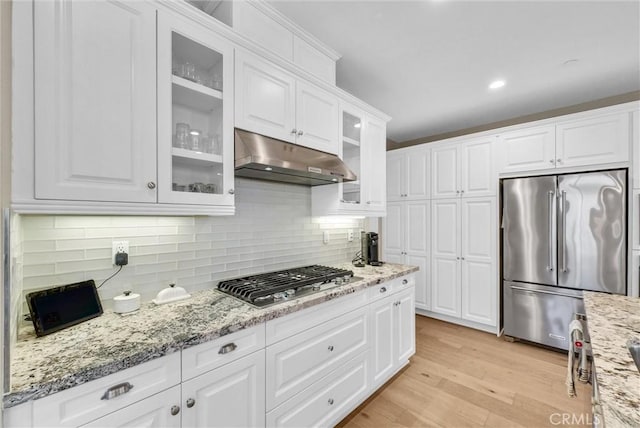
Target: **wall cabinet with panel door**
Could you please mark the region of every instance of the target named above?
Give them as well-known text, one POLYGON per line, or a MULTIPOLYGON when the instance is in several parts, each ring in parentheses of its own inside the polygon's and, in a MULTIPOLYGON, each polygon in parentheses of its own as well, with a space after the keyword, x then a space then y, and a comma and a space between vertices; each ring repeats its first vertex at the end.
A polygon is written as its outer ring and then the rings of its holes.
POLYGON ((633 188, 636 189, 640 188, 640 111, 637 110, 632 113, 632 126, 631 148, 633 163, 632 161, 633 177, 633 188))
POLYGON ((158 12, 158 154, 159 202, 172 203, 234 206, 233 136, 233 48, 231 44, 208 31, 187 21, 158 12), (195 189, 196 183, 202 183, 203 189, 195 189))
POLYGON ((372 117, 356 107, 346 103, 341 103, 340 127, 342 131, 340 157, 350 169, 359 178, 355 181, 330 185, 316 186, 312 188, 312 211, 314 215, 325 215, 329 214, 348 215, 384 216, 386 212, 386 158, 385 154, 386 146, 386 122, 372 117))
POLYGON ((330 153, 337 154, 339 149, 339 110, 337 97, 309 83, 304 82, 276 66, 245 51, 236 50, 235 123, 236 127, 271 137, 330 153))
POLYGON ((432 201, 431 278, 432 301, 431 311, 437 313, 495 327, 498 285, 496 239, 497 231, 496 198, 483 198, 445 199, 432 201))
POLYGON ((431 150, 431 198, 440 198, 488 196, 492 196, 496 194, 497 177, 494 170, 493 151, 494 136, 464 141, 459 143, 444 143, 434 146, 431 150))
POLYGON ((418 266, 419 270, 416 274, 415 296, 416 308, 431 310, 431 293, 429 268, 430 262, 430 229, 431 201, 427 200, 418 200, 420 201, 392 202, 387 203, 387 215, 382 221, 382 237, 383 261, 418 266))
POLYGON ((500 173, 531 171, 607 164, 628 161, 630 137, 629 130, 629 112, 610 114, 602 114, 592 117, 557 122, 553 124, 516 130, 500 134, 498 140, 498 169, 500 173))
POLYGON ((429 199, 430 195, 430 150, 425 144, 414 148, 406 149, 394 150, 387 153, 387 198, 389 201, 404 200, 429 199))
POLYGON ((86 2, 74 0, 33 2, 34 45, 35 169, 35 198, 47 200, 110 201, 155 203, 157 199, 155 102, 156 84, 156 11, 152 4, 144 2, 86 2))
POLYGON ((233 51, 231 43, 217 36, 215 32, 151 2, 122 1, 91 3, 74 0, 61 0, 20 6, 16 25, 33 28, 34 46, 17 46, 19 65, 25 68, 29 51, 33 49, 34 82, 18 81, 18 89, 33 84, 34 100, 18 109, 16 122, 25 127, 27 110, 33 109, 35 126, 32 148, 16 148, 14 158, 21 167, 14 168, 14 188, 12 203, 15 210, 22 213, 47 212, 104 214, 233 214, 233 158, 231 144, 233 101, 233 51), (183 148, 175 148, 175 124, 183 122, 190 124, 190 131, 201 134, 194 148, 189 139, 183 148), (202 145, 209 136, 220 140, 218 154, 202 145), (177 73, 177 67, 186 63, 195 64, 195 71, 177 73), (201 183, 199 192, 188 192, 189 184, 201 183), (24 9, 33 7, 32 19, 24 9))

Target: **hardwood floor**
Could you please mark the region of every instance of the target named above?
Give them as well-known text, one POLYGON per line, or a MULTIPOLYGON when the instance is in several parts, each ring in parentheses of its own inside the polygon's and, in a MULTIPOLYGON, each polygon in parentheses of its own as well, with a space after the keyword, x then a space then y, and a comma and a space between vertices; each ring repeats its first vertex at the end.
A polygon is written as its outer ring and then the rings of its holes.
POLYGON ((591 385, 576 382, 577 397, 568 397, 565 384, 567 359, 566 354, 518 342, 510 343, 494 335, 416 315, 416 353, 407 367, 338 425, 343 428, 398 427, 518 427, 589 426, 591 422, 591 385))

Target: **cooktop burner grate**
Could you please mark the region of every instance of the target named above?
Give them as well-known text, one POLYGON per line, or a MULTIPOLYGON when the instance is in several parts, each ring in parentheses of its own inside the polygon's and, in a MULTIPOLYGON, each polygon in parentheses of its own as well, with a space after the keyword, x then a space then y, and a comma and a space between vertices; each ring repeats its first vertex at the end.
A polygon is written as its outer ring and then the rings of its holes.
POLYGON ((311 265, 303 267, 261 274, 221 281, 218 285, 218 289, 226 293, 258 306, 265 306, 279 300, 286 291, 285 298, 295 295, 297 290, 309 288, 313 286, 329 283, 339 278, 343 279, 353 277, 353 271, 317 265, 311 265))

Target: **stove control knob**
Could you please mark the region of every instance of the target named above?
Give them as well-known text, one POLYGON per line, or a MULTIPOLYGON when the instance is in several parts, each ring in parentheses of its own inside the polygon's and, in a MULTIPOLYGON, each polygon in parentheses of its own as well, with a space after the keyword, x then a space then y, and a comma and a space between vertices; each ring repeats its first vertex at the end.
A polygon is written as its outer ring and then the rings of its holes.
POLYGON ((290 297, 295 295, 296 294, 296 290, 294 289, 289 289, 284 292, 286 296, 286 297, 290 297))
POLYGON ((273 294, 273 300, 276 301, 284 300, 287 297, 285 293, 281 292, 279 292, 273 294))

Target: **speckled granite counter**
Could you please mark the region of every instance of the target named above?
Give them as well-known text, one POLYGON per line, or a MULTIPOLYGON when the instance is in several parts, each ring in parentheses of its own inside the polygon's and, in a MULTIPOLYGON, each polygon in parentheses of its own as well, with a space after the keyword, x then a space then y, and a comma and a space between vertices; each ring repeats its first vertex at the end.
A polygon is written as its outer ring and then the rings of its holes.
POLYGON ((30 400, 37 399, 154 359, 278 317, 310 307, 416 271, 417 267, 393 264, 386 264, 380 267, 356 268, 348 264, 339 267, 353 270, 355 275, 364 279, 326 291, 262 309, 258 309, 241 301, 214 290, 194 292, 191 299, 157 307, 152 303, 143 304, 139 312, 124 316, 106 310, 102 316, 38 339, 31 327, 20 334, 17 345, 12 352, 11 378, 11 392, 3 398, 5 409, 30 400))
POLYGON ((640 299, 585 291, 584 298, 589 333, 591 339, 600 398, 604 416, 604 423, 607 428, 626 427, 640 427, 640 375, 626 346, 626 341, 632 337, 640 337, 640 299))

